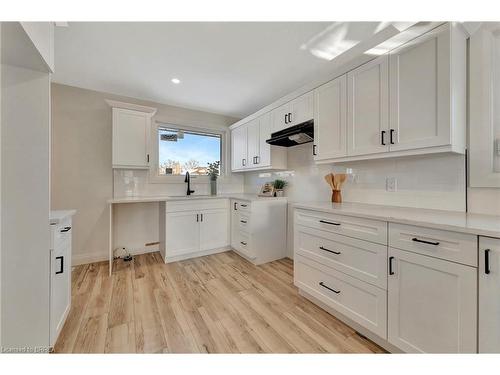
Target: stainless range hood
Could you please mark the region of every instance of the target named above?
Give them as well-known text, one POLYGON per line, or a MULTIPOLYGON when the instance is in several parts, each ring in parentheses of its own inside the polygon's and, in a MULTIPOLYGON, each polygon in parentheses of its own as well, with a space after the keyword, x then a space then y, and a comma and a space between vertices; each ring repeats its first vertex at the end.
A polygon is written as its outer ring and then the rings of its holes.
POLYGON ((314 124, 313 120, 311 120, 277 132, 271 134, 271 138, 265 141, 269 144, 277 146, 286 147, 290 147, 295 146, 301 144, 312 142, 314 139, 314 124))

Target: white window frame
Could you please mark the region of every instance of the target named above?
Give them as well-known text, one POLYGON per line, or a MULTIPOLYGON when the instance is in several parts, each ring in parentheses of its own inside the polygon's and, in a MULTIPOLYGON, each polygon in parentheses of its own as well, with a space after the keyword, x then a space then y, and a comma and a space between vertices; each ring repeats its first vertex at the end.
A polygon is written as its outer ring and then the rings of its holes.
MULTIPOLYGON (((227 146, 226 142, 228 130, 215 128, 216 129, 180 125, 169 123, 155 121, 152 125, 150 148, 150 152, 152 159, 149 170, 149 183, 171 184, 173 183, 184 184, 185 175, 161 175, 158 173, 159 167, 159 157, 158 130, 161 128, 167 128, 181 130, 188 132, 217 135, 221 136, 221 156, 220 177, 225 176, 227 167, 226 163, 227 157, 227 146)), ((194 180, 193 183, 210 183, 209 176, 191 175, 191 179, 194 180)))

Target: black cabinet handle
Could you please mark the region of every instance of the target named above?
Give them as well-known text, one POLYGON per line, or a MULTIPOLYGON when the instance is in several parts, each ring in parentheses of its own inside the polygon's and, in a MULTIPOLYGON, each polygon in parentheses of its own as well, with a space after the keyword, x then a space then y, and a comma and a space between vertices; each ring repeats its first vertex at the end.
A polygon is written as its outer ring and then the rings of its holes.
POLYGON ((331 222, 323 220, 319 220, 320 224, 321 223, 332 225, 339 226, 342 224, 340 223, 331 222))
POLYGON ((390 256, 392 257, 389 257, 389 275, 394 275, 393 266, 392 266, 393 264, 394 256, 390 256))
POLYGON ((285 124, 288 124, 287 119, 288 114, 285 114, 284 118, 285 120, 285 124))
POLYGON ((384 130, 382 131, 381 132, 381 145, 386 145, 385 140, 385 135, 386 131, 384 130))
POLYGON ((394 144, 393 135, 395 130, 394 129, 390 129, 390 144, 394 144))
POLYGON ((234 209, 236 212, 237 208, 237 202, 234 202, 234 209))
POLYGON ((256 163, 254 164, 260 164, 260 156, 255 156, 256 163))
POLYGON ((201 214, 201 222, 203 222, 203 214, 201 214))
POLYGON ((412 241, 422 243, 428 244, 436 246, 440 244, 440 242, 433 242, 429 241, 421 240, 417 238, 412 238, 412 241))
POLYGON ((317 155, 316 150, 317 147, 314 143, 313 148, 313 156, 316 156, 317 155))
POLYGON ((57 274, 62 274, 64 271, 64 258, 63 256, 59 256, 55 258, 57 260, 55 261, 60 260, 60 270, 54 273, 57 274))
POLYGON ((196 217, 196 221, 199 222, 199 214, 197 214, 196 217))
POLYGON ((490 264, 489 259, 490 249, 486 249, 485 252, 485 274, 490 274, 490 264))
POLYGON ((240 241, 241 244, 245 246, 247 245, 247 243, 243 241, 240 241))
POLYGON ((67 226, 60 230, 61 233, 63 233, 67 232, 71 230, 71 227, 67 226))
POLYGON ((151 162, 150 161, 150 156, 151 155, 147 154, 147 163, 151 162))
POLYGON ((329 287, 322 282, 319 282, 319 285, 337 294, 341 293, 340 292, 340 290, 335 290, 329 287))
POLYGON ((293 122, 292 121, 292 113, 289 113, 288 116, 289 123, 293 122))
POLYGON ((245 224, 248 222, 244 220, 240 220, 240 222, 245 224))
POLYGON ((322 246, 318 247, 322 250, 332 253, 337 254, 335 255, 339 255, 342 253, 340 252, 334 251, 326 248, 322 246))
POLYGON ((246 159, 242 159, 242 165, 245 166, 246 166, 246 159))
POLYGON ((247 207, 247 204, 241 204, 241 207, 247 207))

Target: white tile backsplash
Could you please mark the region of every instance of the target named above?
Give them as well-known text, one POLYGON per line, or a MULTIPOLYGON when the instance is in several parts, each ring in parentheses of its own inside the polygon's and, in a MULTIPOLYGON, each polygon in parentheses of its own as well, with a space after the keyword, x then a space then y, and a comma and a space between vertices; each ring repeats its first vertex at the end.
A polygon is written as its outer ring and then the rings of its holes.
MULTIPOLYGON (((288 148, 288 172, 286 176, 279 176, 288 181, 289 185, 286 189, 286 194, 291 201, 326 201, 331 199, 331 190, 324 180, 324 175, 331 173, 344 173, 348 167, 352 169, 353 174, 345 184, 342 193, 344 201, 354 202, 464 211, 465 207, 465 167, 463 155, 449 154, 440 154, 350 162, 348 163, 319 165, 315 164, 312 155, 311 143, 288 148), (386 177, 395 177, 397 181, 397 191, 393 192, 386 191, 386 177)), ((257 193, 263 183, 277 178, 280 173, 274 172, 270 176, 260 177, 261 173, 255 172, 245 173, 245 193, 257 193)))
MULTIPOLYGON (((114 197, 133 196, 147 196, 168 195, 177 196, 186 194, 186 183, 149 183, 149 172, 146 170, 129 170, 115 169, 113 172, 114 187, 113 185, 114 197)), ((243 193, 244 189, 244 178, 242 175, 233 174, 219 178, 217 188, 219 193, 243 193)), ((191 188, 195 191, 194 195, 205 195, 210 194, 210 183, 196 183, 196 179, 191 179, 191 188)))

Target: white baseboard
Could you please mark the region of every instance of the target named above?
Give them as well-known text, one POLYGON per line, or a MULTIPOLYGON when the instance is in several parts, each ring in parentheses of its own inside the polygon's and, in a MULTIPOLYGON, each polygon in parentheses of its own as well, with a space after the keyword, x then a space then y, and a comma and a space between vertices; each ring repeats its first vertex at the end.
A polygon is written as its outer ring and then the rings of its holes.
MULTIPOLYGON (((72 266, 74 266, 109 260, 109 255, 106 251, 106 253, 94 253, 76 254, 72 254, 72 266)), ((130 253, 131 255, 148 254, 146 253, 158 252, 158 247, 154 246, 150 248, 131 250, 130 253)))
POLYGON ((227 251, 232 250, 230 246, 225 246, 227 247, 213 249, 185 254, 171 257, 167 257, 167 259, 163 258, 163 254, 162 253, 162 257, 165 262, 166 263, 170 263, 174 262, 202 256, 210 255, 227 251))

